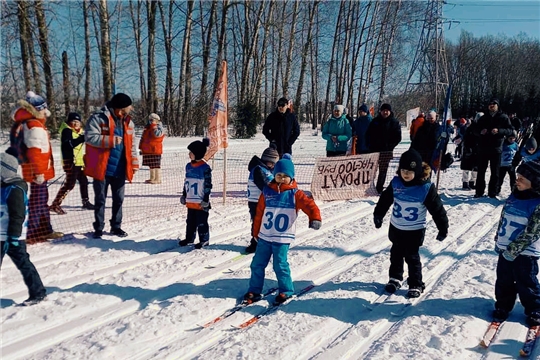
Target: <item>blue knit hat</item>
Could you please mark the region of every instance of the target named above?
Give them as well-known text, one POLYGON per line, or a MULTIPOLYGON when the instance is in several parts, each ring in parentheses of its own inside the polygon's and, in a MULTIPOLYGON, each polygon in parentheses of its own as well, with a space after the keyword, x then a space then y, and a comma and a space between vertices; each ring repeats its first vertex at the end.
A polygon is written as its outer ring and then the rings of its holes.
POLYGON ((289 154, 284 154, 281 160, 278 161, 274 167, 274 176, 279 173, 282 173, 287 175, 293 179, 294 179, 295 173, 294 169, 294 165, 292 161, 292 156, 289 154))
POLYGON ((369 112, 368 108, 366 104, 362 104, 359 108, 359 112, 360 111, 368 113, 369 112))
POLYGON ((36 94, 32 91, 28 91, 26 95, 26 101, 32 105, 37 111, 40 111, 48 108, 47 104, 45 100, 42 96, 36 94))

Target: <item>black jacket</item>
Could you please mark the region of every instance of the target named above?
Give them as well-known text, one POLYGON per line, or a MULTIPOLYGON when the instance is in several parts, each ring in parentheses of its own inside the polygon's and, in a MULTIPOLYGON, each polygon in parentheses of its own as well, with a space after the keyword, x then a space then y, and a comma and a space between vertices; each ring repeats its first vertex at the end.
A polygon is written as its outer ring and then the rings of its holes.
POLYGON ((382 118, 380 114, 372 120, 366 132, 366 138, 367 146, 370 152, 392 151, 401 141, 401 127, 398 120, 395 118, 393 113, 386 119, 382 118))
POLYGON ((471 125, 473 133, 477 138, 478 144, 478 153, 489 154, 502 152, 502 147, 505 136, 510 136, 514 130, 508 117, 500 111, 499 111, 492 116, 489 112, 478 119, 477 123, 471 125), (492 134, 491 131, 496 128, 499 132, 496 134, 492 134), (486 134, 482 135, 481 132, 484 129, 488 130, 486 134))
MULTIPOLYGON (((429 191, 423 204, 424 204, 431 215, 439 231, 444 234, 447 234, 449 225, 448 224, 448 217, 434 184, 431 184, 429 191)), ((387 188, 382 192, 374 211, 374 216, 383 219, 388 210, 392 205, 394 201, 392 183, 391 181, 387 188)), ((424 165, 424 175, 422 179, 414 180, 408 183, 404 182, 405 186, 417 186, 430 181, 431 173, 429 167, 424 165)))
POLYGON ((26 217, 26 206, 24 200, 24 194, 28 192, 28 184, 22 179, 16 179, 6 183, 2 181, 1 186, 2 188, 12 186, 14 186, 9 195, 6 199, 2 199, 7 206, 9 217, 9 223, 7 227, 7 236, 20 237, 22 232, 23 225, 26 217))
POLYGON ((85 138, 84 135, 79 135, 75 140, 73 137, 73 132, 72 128, 68 127, 62 130, 61 135, 61 145, 62 159, 65 161, 74 161, 74 148, 81 144, 85 142, 85 138))
POLYGON ((283 114, 276 109, 276 110, 267 117, 263 126, 263 133, 270 142, 276 144, 278 153, 281 157, 285 153, 292 154, 292 146, 300 134, 300 127, 296 115, 288 110, 283 114))
POLYGON ((432 123, 426 120, 422 125, 417 131, 415 136, 411 144, 411 147, 419 152, 424 162, 431 164, 432 160, 433 153, 437 146, 439 131, 441 125, 436 122, 432 123))

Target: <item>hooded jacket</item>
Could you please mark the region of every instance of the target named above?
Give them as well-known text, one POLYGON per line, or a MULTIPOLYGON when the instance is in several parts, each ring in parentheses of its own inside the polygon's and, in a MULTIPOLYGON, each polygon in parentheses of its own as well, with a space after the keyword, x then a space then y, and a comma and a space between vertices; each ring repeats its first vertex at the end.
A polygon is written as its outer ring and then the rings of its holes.
MULTIPOLYGON (((85 167, 85 174, 99 181, 104 181, 108 166, 111 152, 115 147, 115 127, 118 125, 122 126, 123 134, 123 147, 122 156, 125 156, 125 162, 126 167, 125 172, 127 180, 131 183, 134 173, 139 167, 136 149, 134 141, 134 123, 128 115, 124 120, 116 119, 106 104, 100 111, 93 114, 89 119, 86 126, 85 138, 86 142, 85 167)), ((121 165, 124 161, 119 161, 121 165)))
POLYGON ((11 117, 15 122, 12 128, 12 132, 10 135, 12 141, 11 145, 16 147, 13 141, 15 135, 13 132, 20 128, 23 133, 24 143, 25 146, 24 153, 20 155, 19 159, 24 159, 21 165, 24 181, 31 182, 35 179, 36 175, 43 174, 46 181, 55 177, 54 163, 49 136, 46 125, 46 118, 29 103, 25 100, 19 100, 18 105, 11 117))
POLYGON ((150 120, 148 124, 145 127, 141 138, 139 144, 139 148, 143 155, 161 155, 163 152, 163 148, 162 144, 165 136, 163 132, 162 124, 155 124, 150 120))

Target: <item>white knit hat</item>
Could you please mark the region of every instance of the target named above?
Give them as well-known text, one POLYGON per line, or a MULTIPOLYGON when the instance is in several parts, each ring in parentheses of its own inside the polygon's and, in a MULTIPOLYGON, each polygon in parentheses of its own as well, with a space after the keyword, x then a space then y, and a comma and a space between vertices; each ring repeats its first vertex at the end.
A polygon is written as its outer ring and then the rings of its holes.
POLYGON ((2 182, 8 182, 16 178, 20 178, 17 172, 19 164, 17 158, 9 154, 4 152, 5 153, 0 153, 0 177, 2 182))
POLYGON ((150 114, 148 119, 151 120, 155 120, 160 121, 160 119, 159 115, 155 114, 156 113, 152 113, 150 114))

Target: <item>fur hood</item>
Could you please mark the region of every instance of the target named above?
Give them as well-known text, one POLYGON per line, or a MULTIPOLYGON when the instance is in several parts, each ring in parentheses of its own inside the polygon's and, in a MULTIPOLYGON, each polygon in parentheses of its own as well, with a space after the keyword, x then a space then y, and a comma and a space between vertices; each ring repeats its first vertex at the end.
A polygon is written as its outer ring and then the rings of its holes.
POLYGON ((33 119, 44 120, 52 114, 50 112, 47 108, 44 114, 36 110, 30 103, 25 100, 19 100, 17 103, 18 107, 14 110, 11 117, 16 122, 21 122, 26 120, 33 119))
POLYGON ((423 172, 422 174, 421 181, 423 182, 427 180, 430 180, 431 176, 431 167, 425 162, 422 163, 422 168, 423 172))

